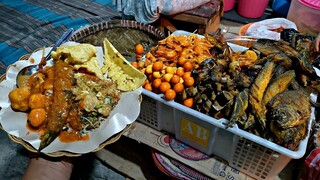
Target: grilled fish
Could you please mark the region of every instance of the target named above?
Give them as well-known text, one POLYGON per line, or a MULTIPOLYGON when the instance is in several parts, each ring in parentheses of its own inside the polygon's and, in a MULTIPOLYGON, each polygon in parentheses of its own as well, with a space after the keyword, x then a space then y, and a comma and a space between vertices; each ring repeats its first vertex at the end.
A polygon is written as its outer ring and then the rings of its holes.
MULTIPOLYGON (((281 64, 284 68, 288 69, 292 68, 292 62, 291 58, 288 57, 285 53, 281 52, 277 54, 273 54, 271 59, 272 59, 273 62, 281 64)), ((270 54, 269 56, 271 56, 270 54)))
POLYGON ((275 122, 271 122, 270 125, 270 129, 273 134, 274 134, 276 143, 281 145, 289 149, 294 150, 297 148, 301 140, 305 138, 307 134, 307 122, 305 122, 302 124, 301 125, 286 129, 282 129, 278 127, 273 123, 275 122))
POLYGON ((248 94, 249 90, 247 89, 245 89, 245 90, 241 92, 236 95, 234 105, 234 109, 229 122, 226 127, 226 128, 230 127, 238 121, 245 112, 248 106, 248 94))
POLYGON ((286 72, 280 75, 270 82, 270 83, 267 88, 263 97, 263 99, 262 103, 264 106, 267 105, 272 98, 278 94, 286 90, 292 80, 295 76, 295 71, 293 70, 289 70, 291 71, 286 71, 286 72))
POLYGON ((275 47, 275 45, 276 41, 267 39, 258 39, 258 41, 254 43, 253 44, 253 45, 249 48, 254 49, 260 52, 263 56, 267 56, 273 54, 279 54, 281 51, 275 47))
POLYGON ((252 110, 254 114, 264 129, 266 128, 266 119, 265 115, 266 109, 262 104, 263 96, 266 89, 271 79, 273 71, 275 68, 275 63, 271 61, 267 61, 262 70, 259 73, 257 77, 251 87, 249 97, 249 102, 252 107, 252 110))
POLYGON ((304 123, 310 118, 311 110, 310 98, 309 97, 305 92, 293 90, 289 90, 279 94, 275 97, 272 100, 269 104, 270 117, 271 121, 273 121, 276 126, 283 129, 291 128, 300 125, 304 123))
POLYGON ((41 141, 40 146, 38 150, 39 152, 53 141, 55 140, 64 126, 66 122, 68 115, 70 109, 72 105, 72 100, 73 96, 72 91, 74 83, 74 79, 73 76, 74 72, 73 70, 73 66, 69 65, 61 60, 55 60, 54 67, 53 65, 55 77, 53 84, 53 93, 52 97, 53 101, 48 112, 47 117, 46 129, 45 134, 40 137, 41 141))
POLYGON ((262 55, 272 57, 271 59, 276 62, 278 62, 287 68, 287 69, 292 67, 290 66, 294 66, 298 68, 301 72, 309 77, 316 78, 317 76, 315 71, 311 64, 308 60, 307 57, 303 56, 288 43, 282 40, 276 41, 270 40, 260 39, 249 48, 254 49, 260 51, 262 55), (291 63, 290 61, 289 59, 291 59, 291 63))

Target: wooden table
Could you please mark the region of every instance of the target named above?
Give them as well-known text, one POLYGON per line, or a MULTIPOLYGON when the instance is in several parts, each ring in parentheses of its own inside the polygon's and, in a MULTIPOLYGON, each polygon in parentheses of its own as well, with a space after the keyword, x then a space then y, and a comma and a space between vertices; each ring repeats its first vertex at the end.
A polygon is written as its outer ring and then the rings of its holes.
MULTIPOLYGON (((180 30, 184 27, 192 26, 193 27, 197 27, 197 29, 194 29, 190 31, 192 32, 196 30, 198 34, 210 33, 211 32, 216 32, 219 27, 220 23, 220 20, 223 15, 223 5, 222 0, 211 0, 211 1, 207 3, 193 9, 187 11, 172 15, 168 16, 164 15, 160 15, 159 19, 160 23, 158 27, 162 32, 166 34, 166 30, 170 30, 168 31, 173 32, 178 29, 180 29, 180 30), (182 26, 180 25, 183 24, 182 26)), ((187 29, 182 29, 185 30, 187 29)))

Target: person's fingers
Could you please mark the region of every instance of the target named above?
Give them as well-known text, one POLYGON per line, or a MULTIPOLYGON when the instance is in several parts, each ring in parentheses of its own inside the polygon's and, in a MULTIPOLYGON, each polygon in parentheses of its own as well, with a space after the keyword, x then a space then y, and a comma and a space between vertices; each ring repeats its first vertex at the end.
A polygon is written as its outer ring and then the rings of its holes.
POLYGON ((315 50, 318 51, 319 51, 319 50, 320 46, 319 48, 320 44, 320 36, 318 36, 315 40, 315 50))

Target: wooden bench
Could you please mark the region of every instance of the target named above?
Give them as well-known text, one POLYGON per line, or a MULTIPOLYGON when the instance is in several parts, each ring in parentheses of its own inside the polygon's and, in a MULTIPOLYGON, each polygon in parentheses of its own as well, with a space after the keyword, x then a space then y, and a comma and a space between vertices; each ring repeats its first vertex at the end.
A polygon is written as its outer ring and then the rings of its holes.
POLYGON ((223 0, 211 0, 211 1, 207 3, 193 9, 177 14, 168 16, 162 15, 160 15, 158 28, 164 33, 167 34, 167 30, 171 32, 173 32, 178 29, 181 30, 186 30, 182 28, 184 28, 192 26, 194 27, 198 34, 210 33, 211 32, 216 32, 219 27, 220 23, 220 20, 223 15, 223 0), (182 23, 184 27, 179 27, 182 23))

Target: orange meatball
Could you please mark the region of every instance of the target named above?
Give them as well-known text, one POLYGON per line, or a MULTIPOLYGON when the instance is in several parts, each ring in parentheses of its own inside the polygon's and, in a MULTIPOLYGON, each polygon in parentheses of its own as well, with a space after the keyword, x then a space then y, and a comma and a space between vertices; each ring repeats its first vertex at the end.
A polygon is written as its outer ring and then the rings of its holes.
POLYGON ((169 82, 163 82, 161 83, 159 88, 160 92, 164 93, 171 88, 171 86, 169 82))
POLYGON ((171 101, 169 100, 174 100, 176 96, 176 92, 174 90, 170 89, 165 92, 165 96, 164 96, 166 100, 171 101))
POLYGON ((151 91, 152 91, 152 84, 150 83, 146 83, 144 87, 146 90, 151 91))
POLYGON ((160 61, 156 61, 158 62, 154 62, 152 66, 152 70, 154 71, 158 71, 162 70, 163 66, 163 63, 160 61))
POLYGON ((135 53, 139 55, 143 54, 144 50, 144 46, 141 44, 137 44, 135 47, 135 53))
POLYGON ((183 79, 184 80, 189 77, 191 77, 191 72, 189 71, 190 72, 185 72, 182 77, 183 79))
POLYGON ((37 109, 32 109, 29 114, 28 119, 29 124, 33 126, 34 127, 39 127, 46 119, 46 113, 44 109, 42 108, 35 108, 37 109))
POLYGON ((43 108, 45 107, 46 99, 45 95, 44 95, 40 93, 35 93, 37 94, 32 94, 29 99, 29 107, 32 109, 39 108, 43 108))
POLYGON ((16 110, 22 111, 26 111, 30 108, 29 107, 28 103, 31 92, 31 91, 30 87, 24 86, 20 88, 17 88, 11 91, 8 96, 11 103, 12 108, 16 110))
POLYGON ((180 76, 181 78, 183 76, 184 72, 184 71, 183 67, 178 67, 176 71, 176 75, 180 76))
POLYGON ((175 74, 175 75, 172 76, 170 80, 171 83, 175 84, 180 82, 180 76, 179 76, 175 74))
POLYGON ((177 93, 181 93, 184 89, 184 85, 182 83, 178 83, 174 85, 173 90, 177 93))
POLYGON ((152 86, 155 88, 159 88, 162 82, 162 80, 160 79, 154 79, 152 83, 152 86))
POLYGON ((194 104, 194 99, 192 98, 188 98, 183 101, 183 105, 188 106, 186 107, 192 108, 194 104))
POLYGON ((134 61, 135 62, 131 62, 131 65, 137 69, 139 69, 139 65, 138 62, 134 61))
POLYGON ((184 85, 188 87, 193 86, 195 81, 193 77, 189 76, 191 77, 186 77, 188 78, 184 79, 184 85))
POLYGON ((183 66, 184 72, 190 72, 191 71, 193 67, 192 63, 188 61, 189 62, 185 62, 183 66))

